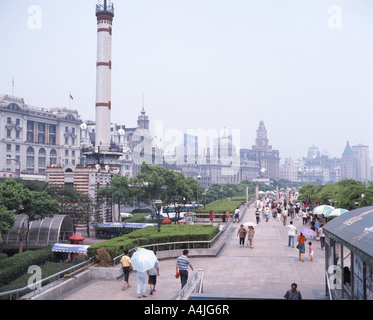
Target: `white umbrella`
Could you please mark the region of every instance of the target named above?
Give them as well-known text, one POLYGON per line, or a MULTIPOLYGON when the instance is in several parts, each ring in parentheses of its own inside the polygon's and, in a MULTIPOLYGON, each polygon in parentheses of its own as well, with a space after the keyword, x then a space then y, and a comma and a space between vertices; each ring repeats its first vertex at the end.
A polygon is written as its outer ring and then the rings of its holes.
POLYGON ((141 248, 133 254, 131 258, 131 263, 134 269, 138 271, 144 272, 154 267, 155 263, 156 263, 157 259, 153 251, 141 248))
POLYGON ((336 208, 338 209, 334 209, 329 215, 326 215, 330 218, 337 217, 347 212, 349 212, 349 210, 340 208, 336 208))
POLYGON ((247 222, 242 224, 246 227, 253 226, 257 226, 257 224, 253 222, 247 222))
POLYGON ((313 214, 319 215, 323 214, 326 215, 331 213, 335 208, 333 206, 327 205, 321 205, 316 207, 315 207, 313 211, 313 214))

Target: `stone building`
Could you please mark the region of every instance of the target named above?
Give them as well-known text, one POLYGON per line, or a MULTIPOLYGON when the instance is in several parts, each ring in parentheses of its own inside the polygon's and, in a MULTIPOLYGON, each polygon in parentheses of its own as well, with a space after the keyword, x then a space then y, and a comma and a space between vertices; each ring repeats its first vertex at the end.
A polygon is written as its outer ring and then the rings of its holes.
POLYGON ((82 122, 77 111, 64 108, 55 108, 49 109, 31 106, 26 104, 23 98, 18 98, 6 95, 1 95, 0 100, 0 172, 12 172, 19 176, 20 172, 31 175, 35 174, 44 175, 45 171, 48 166, 55 166, 76 165, 80 163, 80 126, 82 122))

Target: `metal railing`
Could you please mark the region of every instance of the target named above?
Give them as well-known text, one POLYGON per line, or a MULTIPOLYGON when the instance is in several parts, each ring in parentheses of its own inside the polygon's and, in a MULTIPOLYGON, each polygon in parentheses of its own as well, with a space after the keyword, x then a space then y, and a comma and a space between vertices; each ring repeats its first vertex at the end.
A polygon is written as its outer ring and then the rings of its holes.
POLYGON ((332 294, 329 282, 329 277, 327 271, 325 271, 326 281, 328 290, 329 300, 333 300, 332 294))
MULTIPOLYGON (((129 250, 129 253, 133 252, 137 248, 152 248, 153 251, 167 251, 167 250, 163 249, 164 250, 157 250, 161 247, 168 247, 168 251, 169 251, 181 249, 176 247, 182 247, 182 249, 194 249, 198 245, 204 245, 204 248, 210 249, 215 243, 218 239, 225 231, 232 222, 232 220, 229 220, 222 230, 220 230, 216 236, 211 240, 207 241, 189 241, 175 242, 161 243, 144 245, 133 248, 129 250)), ((120 260, 124 255, 125 254, 121 254, 113 258, 114 265, 118 264, 120 260)))
POLYGON ((9 300, 12 300, 13 298, 18 299, 22 296, 25 298, 29 298, 38 294, 64 281, 68 278, 72 277, 76 274, 84 270, 90 266, 94 264, 95 257, 90 259, 79 264, 73 266, 69 268, 42 279, 29 285, 25 287, 9 291, 4 292, 0 292, 0 298, 3 297, 9 296, 9 300), (27 292, 23 295, 20 294, 31 290, 31 292, 27 292), (43 286, 43 283, 47 282, 47 284, 43 286))
POLYGON ((184 286, 177 294, 172 300, 182 300, 185 296, 187 292, 197 279, 199 272, 201 272, 201 276, 199 280, 199 287, 198 284, 195 290, 198 289, 198 293, 201 294, 203 289, 203 281, 205 270, 206 269, 199 269, 193 273, 184 286))

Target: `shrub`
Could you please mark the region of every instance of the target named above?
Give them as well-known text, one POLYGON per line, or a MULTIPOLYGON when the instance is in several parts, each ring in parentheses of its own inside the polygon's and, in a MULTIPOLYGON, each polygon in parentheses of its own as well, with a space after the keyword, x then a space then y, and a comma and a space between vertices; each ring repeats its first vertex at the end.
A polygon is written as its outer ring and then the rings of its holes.
POLYGON ((14 256, 1 260, 0 261, 0 287, 5 285, 11 282, 18 277, 23 274, 27 273, 29 266, 36 265, 41 265, 48 261, 53 261, 53 253, 50 246, 37 250, 28 250, 21 253, 15 254, 14 256))
POLYGON ((97 251, 103 248, 110 254, 112 258, 122 253, 126 249, 130 249, 145 245, 163 243, 189 241, 209 241, 219 232, 219 228, 208 225, 163 225, 161 228, 161 232, 158 233, 158 227, 149 227, 132 232, 132 233, 115 238, 90 246, 88 250, 88 255, 93 256, 97 255, 97 251))

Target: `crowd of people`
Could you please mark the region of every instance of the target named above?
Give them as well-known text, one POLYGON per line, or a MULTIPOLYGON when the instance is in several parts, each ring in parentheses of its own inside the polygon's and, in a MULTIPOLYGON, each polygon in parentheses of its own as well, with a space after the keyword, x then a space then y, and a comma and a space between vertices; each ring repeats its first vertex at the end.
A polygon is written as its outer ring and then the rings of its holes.
MULTIPOLYGON (((308 202, 302 203, 298 201, 296 196, 293 194, 287 198, 283 194, 279 197, 261 197, 256 200, 255 207, 255 212, 256 224, 267 223, 271 220, 279 221, 284 226, 288 228, 288 246, 294 248, 296 238, 298 243, 296 247, 299 251, 299 260, 304 262, 304 257, 306 249, 306 245, 308 245, 308 254, 311 262, 313 262, 313 254, 314 252, 312 242, 307 240, 315 240, 320 241, 321 249, 324 250, 325 244, 325 236, 322 230, 325 223, 325 217, 316 215, 312 213, 315 204, 308 202), (306 235, 298 231, 293 222, 301 219, 304 228, 308 228, 316 233, 307 239, 306 235)), ((253 248, 253 241, 255 233, 254 225, 250 225, 249 223, 246 230, 245 224, 242 224, 238 230, 237 235, 239 239, 239 247, 244 246, 253 248)))

